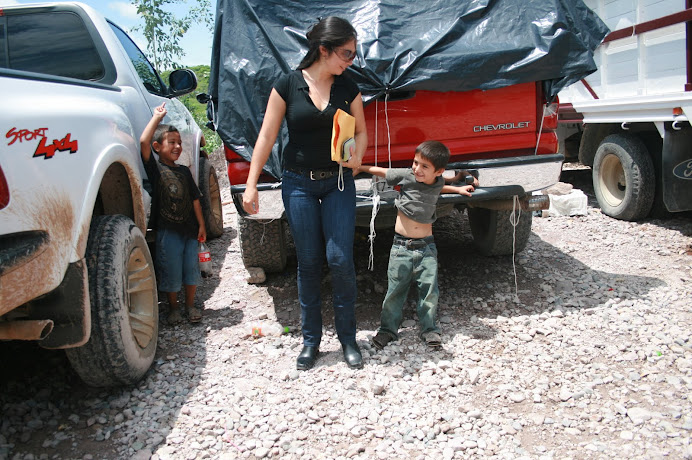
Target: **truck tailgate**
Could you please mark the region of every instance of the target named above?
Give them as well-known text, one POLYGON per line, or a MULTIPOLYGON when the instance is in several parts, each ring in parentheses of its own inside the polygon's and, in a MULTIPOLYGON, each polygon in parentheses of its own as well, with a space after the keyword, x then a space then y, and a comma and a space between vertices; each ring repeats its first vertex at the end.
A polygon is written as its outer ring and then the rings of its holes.
MULTIPOLYGON (((368 131, 369 147, 363 163, 384 165, 391 159, 393 166, 409 166, 414 154, 415 147, 423 141, 432 139, 441 141, 450 148, 452 155, 450 162, 525 155, 534 153, 543 112, 538 113, 541 98, 537 94, 538 88, 536 83, 525 83, 497 89, 460 92, 447 92, 417 91, 414 96, 403 100, 379 101, 371 103, 366 107, 365 114, 368 131), (387 151, 391 143, 391 156, 387 151)), ((537 153, 555 153, 556 149, 545 149, 537 153)))

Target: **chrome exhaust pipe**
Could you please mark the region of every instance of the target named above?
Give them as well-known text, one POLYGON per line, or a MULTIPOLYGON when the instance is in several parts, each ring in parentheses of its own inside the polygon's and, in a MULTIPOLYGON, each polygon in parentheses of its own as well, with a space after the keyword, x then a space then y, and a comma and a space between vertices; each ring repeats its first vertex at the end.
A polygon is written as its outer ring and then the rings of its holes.
POLYGON ((470 207, 479 208, 483 208, 500 211, 510 211, 516 208, 521 208, 522 211, 537 211, 549 208, 550 202, 548 195, 531 195, 519 199, 516 205, 512 199, 501 200, 483 201, 476 202, 468 205, 470 207))
POLYGON ((48 336, 53 329, 54 324, 52 320, 16 320, 18 321, 0 322, 0 340, 41 340, 48 336))

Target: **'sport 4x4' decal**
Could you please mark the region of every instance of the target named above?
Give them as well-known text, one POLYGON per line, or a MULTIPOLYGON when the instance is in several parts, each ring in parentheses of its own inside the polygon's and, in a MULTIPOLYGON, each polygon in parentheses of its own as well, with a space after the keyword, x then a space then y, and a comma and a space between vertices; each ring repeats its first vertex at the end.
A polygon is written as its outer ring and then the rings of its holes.
POLYGON ((47 128, 40 128, 32 130, 22 129, 18 131, 16 127, 9 130, 5 137, 12 140, 8 143, 8 147, 18 141, 20 142, 29 141, 40 138, 39 143, 33 155, 34 158, 43 156, 46 159, 50 159, 59 151, 68 151, 72 154, 77 152, 78 148, 78 140, 71 140, 71 133, 67 133, 64 138, 53 140, 49 145, 46 135, 47 128))

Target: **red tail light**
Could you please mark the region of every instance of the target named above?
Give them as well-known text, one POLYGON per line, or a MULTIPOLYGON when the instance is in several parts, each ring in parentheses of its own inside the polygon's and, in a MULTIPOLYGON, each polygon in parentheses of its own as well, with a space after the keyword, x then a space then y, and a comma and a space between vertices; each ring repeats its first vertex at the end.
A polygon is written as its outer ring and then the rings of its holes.
POLYGON ((538 107, 538 115, 543 117, 538 119, 540 125, 540 133, 538 133, 538 143, 536 147, 536 154, 553 154, 558 152, 558 140, 557 136, 558 114, 559 102, 556 97, 555 102, 549 103, 545 103, 538 107))
POLYGON ((10 198, 9 188, 3 172, 0 166, 0 209, 2 209, 9 204, 10 198))
POLYGON ((552 102, 554 103, 544 105, 543 110, 543 118, 544 116, 543 125, 543 131, 551 131, 557 129, 558 119, 558 102, 552 102))
POLYGON ((224 146, 224 151, 227 162, 237 162, 246 161, 234 151, 225 145, 224 146))

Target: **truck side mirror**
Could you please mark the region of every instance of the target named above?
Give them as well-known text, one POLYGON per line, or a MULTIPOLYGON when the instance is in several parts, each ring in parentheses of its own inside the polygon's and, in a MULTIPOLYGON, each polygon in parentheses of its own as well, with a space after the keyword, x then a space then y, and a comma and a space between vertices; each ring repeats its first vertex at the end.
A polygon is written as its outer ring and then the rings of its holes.
POLYGON ((197 79, 195 73, 188 69, 178 69, 173 71, 172 71, 169 77, 169 85, 171 96, 180 96, 191 92, 197 88, 197 79))

